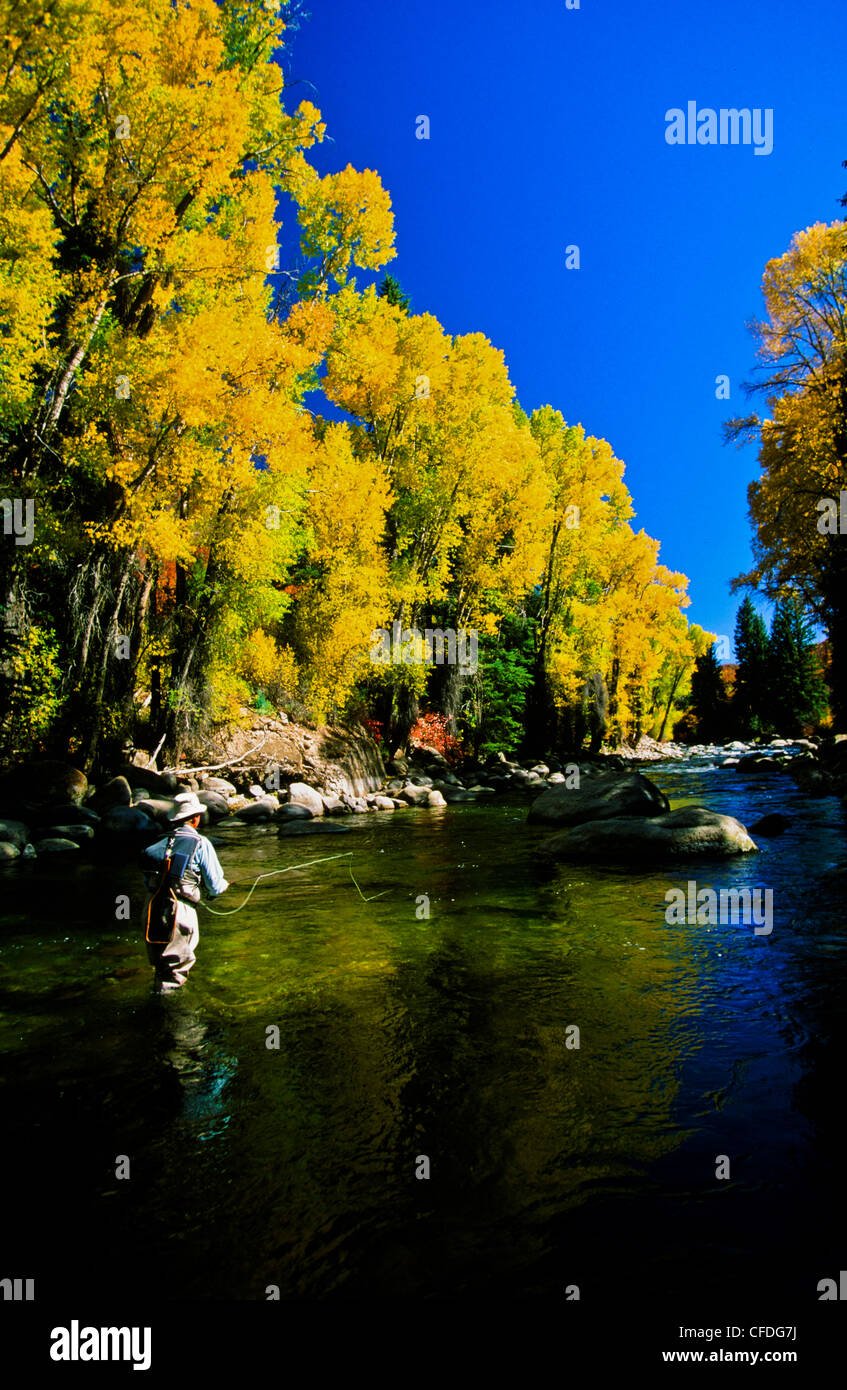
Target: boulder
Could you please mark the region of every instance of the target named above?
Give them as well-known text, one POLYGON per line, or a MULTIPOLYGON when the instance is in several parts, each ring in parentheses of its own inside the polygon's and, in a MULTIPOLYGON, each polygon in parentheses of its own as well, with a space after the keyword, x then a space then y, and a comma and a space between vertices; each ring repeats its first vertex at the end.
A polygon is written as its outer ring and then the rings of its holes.
POLYGON ((279 805, 275 798, 266 795, 262 800, 257 800, 249 802, 240 808, 238 812, 238 817, 241 821, 252 824, 266 822, 275 817, 280 809, 279 805))
POLYGON ((769 813, 762 817, 749 827, 750 833, 767 837, 781 834, 792 823, 788 817, 780 813, 769 813))
POLYGON ((128 806, 132 804, 132 790, 129 782, 125 776, 118 776, 111 779, 95 790, 86 803, 96 812, 101 812, 114 805, 123 805, 128 806))
POLYGON ((89 805, 76 806, 69 804, 64 804, 43 809, 35 814, 33 818, 33 824, 37 826, 43 826, 68 823, 81 824, 89 824, 96 829, 101 823, 101 815, 89 805))
POLYGON ((29 838, 29 833, 27 825, 21 821, 3 818, 0 822, 0 843, 6 843, 14 845, 19 851, 23 849, 29 838))
POLYGON ((144 811, 136 807, 114 806, 103 814, 101 825, 103 832, 107 834, 148 834, 157 832, 160 828, 155 821, 144 811))
POLYGON ((56 853, 62 853, 79 850, 79 845, 73 840, 60 837, 48 837, 35 842, 35 848, 38 856, 56 853))
POLYGON ((373 795, 372 802, 374 809, 393 812, 395 809, 395 805, 393 799, 387 796, 381 795, 373 795))
POLYGON ((326 815, 344 815, 349 814, 349 809, 341 798, 334 794, 321 795, 326 815))
POLYGON ((226 799, 218 791, 204 789, 197 793, 198 800, 206 807, 211 820, 216 821, 221 820, 230 814, 230 808, 226 799))
POLYGON ((665 795, 647 778, 638 773, 602 774, 587 782, 580 777, 580 785, 568 787, 567 783, 550 785, 533 803, 529 811, 528 822, 563 826, 623 817, 643 818, 660 816, 669 812, 669 803, 665 795))
POLYGON ((89 787, 85 774, 69 764, 57 761, 43 760, 20 764, 8 769, 0 775, 0 807, 12 809, 19 807, 28 811, 54 805, 67 805, 80 806, 89 787))
POLYGON ((412 806, 426 805, 429 793, 429 788, 416 786, 411 783, 407 783, 403 788, 399 794, 401 800, 412 806))
POLYGON ((94 839, 95 831, 92 826, 84 824, 59 825, 48 828, 43 838, 48 839, 59 839, 70 840, 80 846, 94 839))
POLYGON ((169 825, 170 818, 173 813, 175 802, 170 799, 162 799, 145 797, 135 802, 135 807, 143 811, 160 825, 165 827, 169 825))
POLYGON ((289 800, 290 804, 305 806, 311 813, 313 817, 321 817, 325 814, 323 800, 319 792, 309 785, 302 782, 292 782, 289 787, 289 800))
POLYGON ((446 804, 455 804, 463 802, 475 802, 477 798, 475 794, 470 790, 450 788, 444 788, 442 795, 446 804))
POLYGON ((137 787, 141 788, 157 797, 170 798, 176 791, 178 783, 175 773, 160 773, 152 769, 126 764, 120 768, 120 773, 129 783, 131 787, 137 787))
POLYGON ((0 840, 0 865, 11 862, 21 856, 22 848, 10 841, 0 840))
POLYGON ((214 776, 204 776, 201 783, 204 790, 211 792, 215 792, 224 797, 237 794, 237 789, 233 783, 225 779, 214 776))
POLYGON ((444 795, 439 790, 430 788, 427 797, 427 805, 431 807, 442 807, 447 805, 444 795))
POLYGON ((279 807, 276 813, 276 820, 286 822, 300 820, 311 820, 313 817, 312 812, 304 805, 289 802, 279 807))
POLYGON ((837 794, 838 790, 837 784, 828 772, 821 770, 817 765, 797 765, 790 770, 790 774, 798 789, 813 797, 822 797, 837 794))
POLYGON ((736 771, 745 774, 758 773, 773 774, 781 771, 781 765, 777 760, 762 754, 749 754, 739 758, 736 771))
POLYGON ((723 858, 756 851, 757 847, 743 825, 737 820, 702 807, 687 806, 663 815, 651 816, 632 816, 583 822, 552 836, 541 844, 540 851, 557 860, 649 863, 664 862, 695 856, 723 858))

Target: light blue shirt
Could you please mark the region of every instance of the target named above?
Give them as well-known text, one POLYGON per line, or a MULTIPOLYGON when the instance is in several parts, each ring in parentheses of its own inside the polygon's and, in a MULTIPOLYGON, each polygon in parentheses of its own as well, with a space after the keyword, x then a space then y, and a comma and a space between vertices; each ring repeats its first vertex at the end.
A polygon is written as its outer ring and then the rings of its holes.
MULTIPOLYGON (((192 826, 180 827, 176 848, 185 852, 189 847, 185 842, 189 836, 197 842, 191 857, 190 867, 198 871, 202 877, 203 884, 209 896, 214 897, 224 892, 229 885, 225 878, 214 847, 209 840, 202 836, 192 826)), ((168 836, 147 848, 143 853, 144 866, 148 873, 148 885, 155 888, 155 869, 148 861, 154 861, 160 865, 164 860, 168 836)))

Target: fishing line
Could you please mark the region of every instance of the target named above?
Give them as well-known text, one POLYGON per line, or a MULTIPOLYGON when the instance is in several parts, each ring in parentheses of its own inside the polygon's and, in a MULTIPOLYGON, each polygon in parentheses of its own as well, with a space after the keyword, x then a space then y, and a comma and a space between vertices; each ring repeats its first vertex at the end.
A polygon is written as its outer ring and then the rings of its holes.
MULTIPOLYGON (((349 851, 340 854, 329 856, 271 871, 258 875, 243 902, 237 907, 227 910, 214 909, 207 903, 201 901, 198 905, 214 915, 224 916, 233 915, 244 908, 261 880, 280 874, 343 858, 353 859, 353 851, 349 851)), ((352 862, 348 866, 351 879, 363 902, 369 903, 390 890, 384 890, 367 898, 363 893, 352 871, 352 862)))

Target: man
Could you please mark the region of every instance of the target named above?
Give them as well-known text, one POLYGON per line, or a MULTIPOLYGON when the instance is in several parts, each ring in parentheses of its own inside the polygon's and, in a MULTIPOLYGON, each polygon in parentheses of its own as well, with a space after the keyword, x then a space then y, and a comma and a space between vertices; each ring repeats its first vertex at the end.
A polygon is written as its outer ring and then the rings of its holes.
POLYGON ((146 876, 148 892, 144 910, 145 935, 148 957, 155 970, 154 993, 172 992, 183 986, 194 961, 200 931, 194 903, 199 902, 201 879, 209 896, 219 896, 229 886, 211 842, 197 832, 205 809, 193 792, 176 795, 174 811, 169 820, 171 834, 144 850, 140 864, 146 876))

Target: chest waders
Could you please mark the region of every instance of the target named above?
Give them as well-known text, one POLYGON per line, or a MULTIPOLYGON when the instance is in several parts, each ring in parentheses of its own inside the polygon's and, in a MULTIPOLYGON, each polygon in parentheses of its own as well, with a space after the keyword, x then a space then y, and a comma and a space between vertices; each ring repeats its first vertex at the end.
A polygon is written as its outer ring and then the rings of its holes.
POLYGON ((159 880, 151 895, 147 910, 145 924, 145 941, 150 944, 168 945, 176 927, 178 904, 182 900, 194 906, 200 899, 199 878, 191 866, 201 838, 197 835, 190 853, 177 852, 175 848, 177 840, 186 833, 177 831, 168 836, 159 880))

